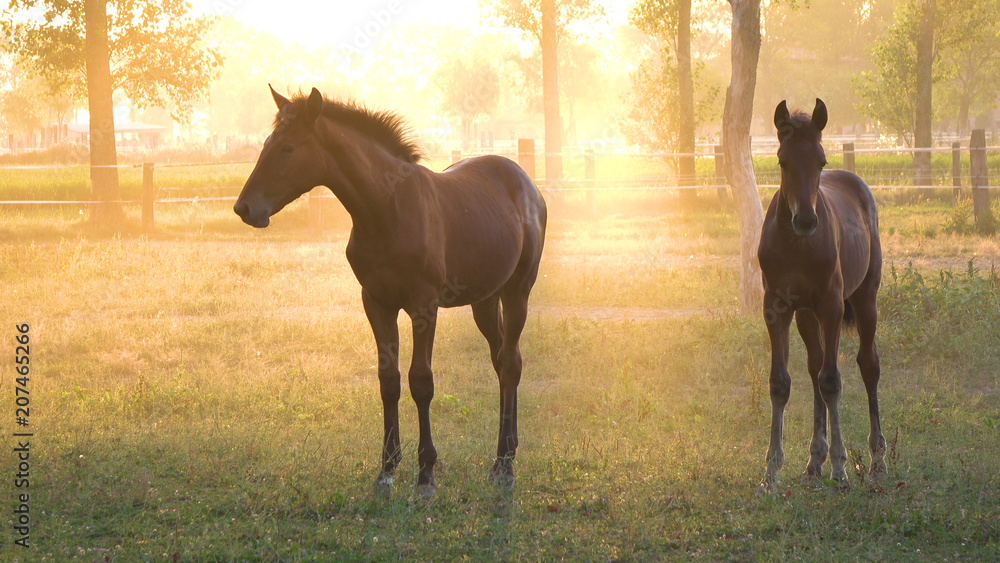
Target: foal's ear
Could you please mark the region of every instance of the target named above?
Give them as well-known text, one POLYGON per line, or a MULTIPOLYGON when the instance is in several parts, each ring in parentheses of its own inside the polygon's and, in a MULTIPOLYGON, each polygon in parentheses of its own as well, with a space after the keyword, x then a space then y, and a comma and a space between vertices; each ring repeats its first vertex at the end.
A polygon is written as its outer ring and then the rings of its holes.
POLYGON ((817 131, 822 131, 828 122, 828 113, 825 104, 821 99, 817 98, 815 107, 812 114, 812 122, 817 131))
POLYGON ((278 109, 281 110, 286 104, 290 103, 288 99, 284 97, 274 90, 272 86, 268 84, 272 97, 274 100, 278 109))
POLYGON ((790 115, 787 106, 786 100, 782 100, 776 108, 774 116, 774 124, 777 129, 778 138, 781 139, 789 126, 790 126, 790 115))
POLYGON ((319 90, 314 86, 307 100, 305 110, 305 118, 310 122, 314 121, 322 112, 324 102, 323 97, 319 90))

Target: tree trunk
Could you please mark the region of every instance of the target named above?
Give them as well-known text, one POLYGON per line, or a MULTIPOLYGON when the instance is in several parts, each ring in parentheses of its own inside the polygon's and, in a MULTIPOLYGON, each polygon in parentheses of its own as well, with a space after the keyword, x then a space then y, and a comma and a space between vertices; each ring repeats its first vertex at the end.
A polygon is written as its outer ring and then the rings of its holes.
POLYGON ((960 99, 957 133, 961 137, 966 136, 969 130, 969 115, 971 103, 969 95, 963 95, 960 99))
MULTIPOLYGON (((678 108, 679 116, 679 152, 689 156, 680 157, 679 176, 679 185, 684 186, 694 185, 696 172, 694 152, 695 148, 695 117, 693 75, 691 57, 691 0, 678 0, 679 15, 677 33, 678 90, 679 98, 678 108)), ((682 190, 682 201, 689 202, 694 200, 696 195, 694 189, 682 190)))
MULTIPOLYGON (((922 13, 920 29, 916 45, 916 95, 914 133, 914 148, 930 148, 932 143, 932 79, 935 0, 921 0, 921 9, 922 13)), ((913 160, 914 164, 914 180, 916 185, 931 185, 931 154, 927 152, 915 152, 913 160)))
POLYGON ((761 43, 760 20, 760 0, 729 0, 733 14, 731 48, 732 70, 731 81, 726 93, 722 130, 726 175, 732 189, 740 225, 740 273, 739 300, 741 309, 745 314, 759 311, 762 300, 762 285, 760 268, 757 256, 763 218, 763 210, 755 179, 750 147, 750 129, 752 118, 757 66, 761 43))
POLYGON ((558 70, 556 13, 555 0, 541 0, 542 20, 542 34, 541 41, 543 72, 544 118, 545 126, 545 145, 546 181, 549 186, 560 181, 562 177, 562 157, 561 122, 559 112, 558 70))
POLYGON ((90 122, 89 126, 92 198, 99 203, 93 205, 91 220, 100 225, 115 225, 123 218, 118 177, 113 108, 113 89, 110 68, 107 22, 107 0, 86 0, 85 8, 86 28, 86 69, 90 122))

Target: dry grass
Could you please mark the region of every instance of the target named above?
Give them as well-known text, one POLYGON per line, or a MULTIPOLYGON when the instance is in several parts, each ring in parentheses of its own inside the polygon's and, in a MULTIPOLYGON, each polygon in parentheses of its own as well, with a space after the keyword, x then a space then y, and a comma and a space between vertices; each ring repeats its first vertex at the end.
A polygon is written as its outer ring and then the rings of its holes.
MULTIPOLYGON (((786 465, 781 498, 752 497, 763 468, 769 408, 766 386, 767 342, 761 321, 732 313, 735 287, 735 217, 706 200, 699 211, 679 212, 663 197, 602 202, 603 216, 588 219, 584 201, 554 201, 547 249, 523 343, 525 373, 519 398, 521 442, 516 490, 510 496, 490 488, 484 478, 496 440, 497 390, 486 347, 466 309, 442 314, 435 350, 436 396, 432 412, 440 463, 438 498, 426 504, 414 494, 416 411, 405 392, 401 410, 405 459, 392 501, 374 501, 369 490, 378 467, 381 418, 372 339, 346 259, 344 216, 332 216, 333 229, 312 234, 306 205, 291 206, 264 232, 243 227, 222 204, 162 207, 156 233, 111 235, 80 225, 72 211, 0 214, 0 274, 10 299, 0 326, 32 323, 32 421, 38 433, 32 460, 32 552, 13 547, 8 525, 1 560, 337 560, 570 559, 991 559, 1000 547, 1000 498, 995 469, 1000 422, 996 401, 1000 314, 997 283, 988 270, 967 272, 959 249, 974 248, 996 258, 996 238, 940 236, 919 241, 920 209, 883 212, 889 258, 899 265, 882 293, 883 417, 890 443, 890 479, 881 489, 864 480, 866 411, 850 336, 844 340, 841 366, 845 379, 844 419, 855 487, 844 493, 800 483, 797 476, 808 455, 811 404, 801 344, 792 346, 793 392, 786 419, 786 465), (949 275, 903 265, 916 248, 929 260, 962 261, 949 275), (607 317, 585 311, 641 307, 686 314, 607 317)), ((0 498, 13 500, 12 479, 3 478, 0 498)), ((12 406, 11 376, 6 378, 4 400, 12 406)), ((12 418, 4 416, 0 432, 9 437, 12 418)))

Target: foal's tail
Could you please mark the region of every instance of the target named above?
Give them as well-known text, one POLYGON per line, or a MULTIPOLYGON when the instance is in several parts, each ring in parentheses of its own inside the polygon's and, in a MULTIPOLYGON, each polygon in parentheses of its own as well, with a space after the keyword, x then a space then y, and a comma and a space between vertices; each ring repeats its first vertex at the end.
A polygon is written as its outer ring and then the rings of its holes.
POLYGON ((849 301, 845 300, 844 305, 844 312, 843 316, 842 327, 849 330, 855 330, 857 325, 855 313, 852 306, 849 301))

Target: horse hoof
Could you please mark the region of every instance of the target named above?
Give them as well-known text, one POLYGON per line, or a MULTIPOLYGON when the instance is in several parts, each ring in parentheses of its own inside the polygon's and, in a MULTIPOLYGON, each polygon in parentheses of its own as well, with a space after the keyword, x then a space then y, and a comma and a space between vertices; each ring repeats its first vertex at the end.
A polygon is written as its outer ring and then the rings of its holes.
POLYGON ((850 488, 849 480, 845 471, 843 474, 839 475, 835 474, 831 476, 831 480, 836 488, 840 490, 846 490, 850 488))
POLYGON ((887 467, 884 461, 878 461, 880 462, 873 463, 869 471, 870 476, 873 478, 884 478, 887 474, 887 467))
POLYGON ((754 496, 761 497, 768 496, 773 494, 773 488, 771 484, 766 482, 761 482, 754 496))
POLYGON ((436 489, 435 485, 431 484, 422 484, 417 486, 417 490, 420 497, 425 500, 429 500, 433 498, 436 493, 436 489))
POLYGON ((394 478, 390 475, 380 475, 375 482, 373 490, 375 497, 389 499, 391 496, 391 492, 394 478))
POLYGON ((508 474, 503 471, 493 470, 488 473, 488 479, 494 486, 505 488, 513 488, 514 482, 514 474, 508 474))

